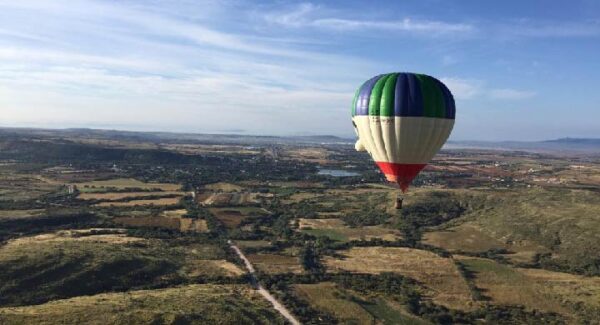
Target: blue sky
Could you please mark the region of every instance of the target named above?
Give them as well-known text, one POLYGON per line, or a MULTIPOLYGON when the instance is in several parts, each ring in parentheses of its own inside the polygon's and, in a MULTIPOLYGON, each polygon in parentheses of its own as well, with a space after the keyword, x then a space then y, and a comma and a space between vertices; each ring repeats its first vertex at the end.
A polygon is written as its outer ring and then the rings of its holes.
POLYGON ((402 71, 426 73, 445 81, 457 100, 457 122, 451 139, 508 140, 534 140, 564 137, 600 137, 600 2, 592 0, 574 1, 480 1, 476 0, 358 1, 290 2, 286 1, 102 0, 0 0, 0 126, 77 127, 185 132, 236 133, 284 135, 317 134, 352 136, 349 108, 355 89, 365 80, 379 73, 402 71))

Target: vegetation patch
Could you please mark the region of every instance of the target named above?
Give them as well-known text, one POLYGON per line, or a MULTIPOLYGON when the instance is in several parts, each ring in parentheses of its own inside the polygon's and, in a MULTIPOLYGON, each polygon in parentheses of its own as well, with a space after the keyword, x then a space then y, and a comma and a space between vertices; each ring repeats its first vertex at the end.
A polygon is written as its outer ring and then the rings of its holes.
POLYGON ((140 189, 148 191, 178 191, 182 186, 178 184, 158 183, 147 183, 131 178, 121 178, 119 179, 103 180, 79 183, 72 184, 81 192, 109 192, 114 189, 121 190, 132 189, 130 190, 140 189))
POLYGON ((538 260, 537 266, 552 270, 581 274, 594 275, 600 275, 600 253, 596 247, 600 247, 600 237, 596 229, 600 229, 600 196, 597 192, 582 190, 556 189, 541 189, 537 188, 516 190, 499 193, 489 191, 481 192, 471 200, 470 207, 465 214, 465 218, 471 219, 476 225, 495 238, 502 238, 504 242, 517 243, 510 248, 517 250, 520 242, 532 243, 552 252, 550 256, 538 260))
POLYGON ((486 233, 481 227, 471 222, 467 222, 447 229, 424 233, 423 242, 429 245, 440 247, 453 253, 485 254, 491 251, 496 251, 501 258, 505 258, 514 263, 532 264, 536 255, 549 252, 547 248, 529 241, 522 240, 520 241, 503 241, 493 236, 486 233))
POLYGON ((537 310, 561 314, 568 317, 575 315, 583 317, 580 321, 600 311, 600 277, 586 277, 564 273, 543 270, 512 268, 487 259, 464 257, 459 257, 461 262, 474 276, 474 284, 482 290, 484 295, 489 298, 491 303, 498 305, 510 305, 523 306, 529 310, 537 310))
POLYGON ((146 200, 134 200, 123 202, 103 202, 94 205, 100 207, 123 207, 146 206, 166 206, 179 205, 181 198, 179 197, 174 197, 172 198, 162 198, 146 200))
POLYGON ((83 200, 110 201, 118 201, 140 199, 147 197, 177 196, 178 197, 184 196, 186 193, 179 191, 161 191, 157 192, 153 191, 149 191, 147 192, 107 192, 105 193, 85 192, 78 195, 77 198, 83 200))
POLYGON ((0 248, 0 305, 11 306, 43 303, 50 300, 111 291, 122 291, 134 288, 152 288, 175 284, 199 278, 198 266, 201 260, 212 259, 221 261, 206 263, 216 266, 204 268, 209 272, 201 277, 228 276, 231 270, 219 266, 225 256, 223 251, 218 247, 198 244, 194 245, 170 245, 162 240, 154 239, 145 240, 125 235, 122 230, 91 229, 86 231, 74 230, 17 239, 9 242, 0 248), (185 272, 194 269, 196 274, 185 272))
POLYGON ((312 306, 333 315, 343 323, 368 324, 374 323, 376 319, 358 303, 354 301, 351 296, 343 290, 338 289, 335 283, 325 282, 314 284, 300 284, 293 286, 299 296, 309 301, 312 306))
POLYGON ((125 293, 109 293, 54 301, 40 305, 23 307, 0 308, 0 323, 5 324, 114 324, 195 324, 284 324, 284 321, 271 305, 247 285, 206 285, 190 285, 165 289, 132 291, 125 293))
POLYGON ((245 189, 241 186, 235 184, 223 182, 219 182, 217 183, 209 184, 204 186, 204 188, 212 191, 231 192, 239 192, 245 189))
POLYGON ((299 274, 303 272, 303 269, 299 262, 299 258, 297 257, 287 255, 275 254, 260 253, 254 254, 247 255, 248 258, 255 267, 260 271, 264 273, 270 274, 285 273, 292 273, 299 274))
POLYGON ((334 240, 344 242, 354 240, 363 240, 380 239, 390 241, 394 241, 401 238, 401 234, 396 230, 385 228, 381 226, 348 227, 342 219, 335 218, 321 219, 309 219, 301 218, 298 220, 299 224, 299 230, 317 237, 324 236, 334 240))
POLYGON ((0 219, 23 219, 33 217, 37 217, 43 214, 46 211, 43 209, 33 209, 31 210, 0 210, 0 219))
POLYGON ((324 262, 330 272, 349 272, 379 274, 386 272, 394 272, 416 280, 422 283, 431 290, 429 294, 435 302, 448 308, 469 310, 475 307, 476 303, 472 298, 468 285, 457 269, 452 259, 448 258, 443 258, 429 251, 400 247, 354 247, 349 250, 339 251, 340 257, 325 257, 324 262))

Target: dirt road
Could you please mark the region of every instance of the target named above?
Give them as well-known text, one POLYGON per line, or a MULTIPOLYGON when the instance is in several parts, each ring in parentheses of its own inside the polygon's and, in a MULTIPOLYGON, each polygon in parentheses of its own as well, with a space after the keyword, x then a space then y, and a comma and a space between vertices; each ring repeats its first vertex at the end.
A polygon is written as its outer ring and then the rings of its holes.
POLYGON ((253 266, 240 249, 230 241, 227 242, 230 246, 244 262, 246 268, 250 274, 252 279, 253 284, 258 291, 264 298, 270 302, 277 311, 293 325, 299 325, 301 324, 285 307, 258 282, 255 276, 255 270, 253 266))

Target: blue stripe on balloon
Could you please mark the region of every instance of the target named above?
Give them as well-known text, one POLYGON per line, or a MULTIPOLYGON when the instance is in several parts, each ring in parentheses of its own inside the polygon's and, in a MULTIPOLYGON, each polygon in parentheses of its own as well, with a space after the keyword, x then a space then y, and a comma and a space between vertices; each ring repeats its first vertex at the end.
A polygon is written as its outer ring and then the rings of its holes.
POLYGON ((450 119, 455 119, 455 102, 453 97, 449 89, 440 81, 434 78, 439 88, 441 89, 443 96, 445 104, 446 111, 445 112, 445 118, 450 119))
POLYGON ((356 104, 356 108, 355 115, 368 115, 369 111, 369 102, 372 90, 375 84, 383 75, 379 75, 364 83, 361 87, 358 98, 356 104))
POLYGON ((410 105, 409 116, 424 116, 424 103, 422 94, 421 89, 421 85, 419 80, 416 75, 411 73, 412 74, 407 74, 408 78, 409 92, 410 95, 409 100, 410 105))
POLYGON ((423 102, 419 80, 415 76, 414 74, 406 73, 400 73, 397 78, 395 93, 394 110, 394 116, 423 116, 423 102))

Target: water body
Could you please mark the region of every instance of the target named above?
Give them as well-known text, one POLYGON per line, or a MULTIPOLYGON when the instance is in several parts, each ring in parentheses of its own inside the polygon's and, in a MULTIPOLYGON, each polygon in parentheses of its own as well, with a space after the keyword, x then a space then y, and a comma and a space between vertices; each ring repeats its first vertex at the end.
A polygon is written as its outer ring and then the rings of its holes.
POLYGON ((336 177, 344 177, 359 176, 360 174, 358 173, 344 170, 334 169, 321 169, 318 171, 318 175, 326 175, 336 177))

